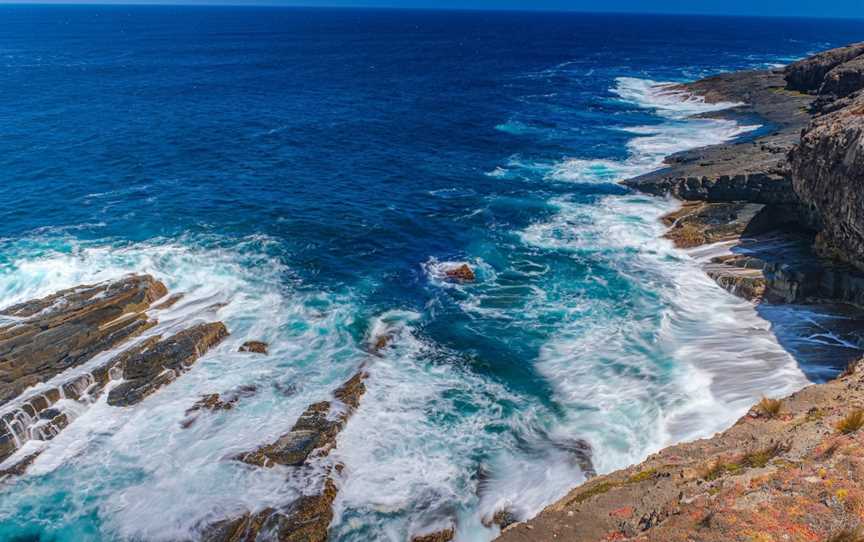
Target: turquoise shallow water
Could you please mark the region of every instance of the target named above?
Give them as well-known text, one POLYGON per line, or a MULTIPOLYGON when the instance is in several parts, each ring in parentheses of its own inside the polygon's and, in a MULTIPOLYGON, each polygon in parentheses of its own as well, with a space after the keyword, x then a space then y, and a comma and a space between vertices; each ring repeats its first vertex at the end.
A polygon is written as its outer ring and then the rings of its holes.
POLYGON ((7 137, 0 138, 0 300, 2 306, 84 282, 110 279, 131 272, 150 272, 187 297, 161 317, 158 334, 201 320, 223 320, 233 335, 186 375, 133 409, 115 409, 103 403, 67 406, 77 419, 46 448, 26 476, 0 489, 0 540, 193 540, 202 524, 234 513, 286 502, 315 486, 320 472, 249 471, 223 458, 284 433, 308 404, 322 399, 365 362, 367 341, 384 329, 395 333, 394 346, 369 366, 368 391, 330 458, 345 464, 332 532, 334 540, 400 540, 456 521, 459 540, 487 540, 497 534, 481 522, 503 506, 525 519, 584 479, 572 449, 587 441, 598 472, 620 468, 671 442, 706 435, 727 426, 760 396, 785 394, 808 382, 792 341, 778 339, 802 313, 778 308, 770 325, 748 304, 725 293, 698 271, 698 256, 678 251, 662 240, 658 217, 674 203, 630 193, 614 181, 657 168, 668 153, 752 134, 761 124, 694 118, 713 107, 655 85, 730 69, 766 67, 857 38, 860 22, 502 13, 143 7, 5 7, 0 35, 0 114, 7 137), (221 392, 242 384, 257 384, 260 392, 230 411, 203 418, 188 430, 180 429, 185 410, 203 393, 221 392), (442 279, 443 268, 466 261, 478 271, 476 284, 453 284, 442 279), (271 343, 270 357, 238 355, 237 347, 249 338, 271 343))

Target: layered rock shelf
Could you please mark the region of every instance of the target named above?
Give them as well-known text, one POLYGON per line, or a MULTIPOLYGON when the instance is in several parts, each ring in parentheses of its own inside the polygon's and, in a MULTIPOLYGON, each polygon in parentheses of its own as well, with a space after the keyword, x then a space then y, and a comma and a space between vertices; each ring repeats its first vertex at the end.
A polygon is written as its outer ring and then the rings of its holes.
POLYGON ((179 294, 166 298, 167 290, 162 283, 147 275, 131 275, 117 280, 95 285, 83 285, 10 307, 0 312, 4 318, 0 333, 0 374, 3 380, 0 386, 0 477, 22 474, 41 452, 42 447, 24 447, 29 442, 44 444, 55 437, 109 388, 107 403, 116 406, 130 406, 177 378, 198 358, 227 335, 227 330, 222 323, 199 324, 165 339, 158 335, 138 337, 159 322, 149 315, 169 307, 179 299, 179 294))
POLYGON ((101 352, 113 348, 155 324, 145 313, 153 302, 168 293, 165 286, 151 276, 129 276, 118 281, 96 285, 85 285, 55 293, 47 297, 15 305, 0 312, 0 346, 0 406, 16 397, 26 388, 49 379, 68 369, 82 364, 101 352))

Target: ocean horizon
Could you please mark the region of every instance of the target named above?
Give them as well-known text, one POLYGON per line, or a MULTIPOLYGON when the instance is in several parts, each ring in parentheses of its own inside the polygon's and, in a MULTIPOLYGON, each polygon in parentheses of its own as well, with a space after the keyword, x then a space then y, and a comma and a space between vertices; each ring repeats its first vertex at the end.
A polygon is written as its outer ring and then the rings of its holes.
POLYGON ((338 464, 341 475, 329 537, 335 541, 403 540, 456 524, 456 541, 489 541, 501 531, 490 519, 503 508, 519 521, 529 519, 592 475, 624 468, 671 444, 707 437, 727 428, 764 396, 779 397, 835 376, 843 369, 795 323, 820 311, 795 305, 759 308, 721 288, 701 270, 713 252, 676 249, 660 220, 677 202, 635 192, 618 181, 658 170, 673 153, 770 134, 775 127, 763 119, 728 113, 736 103, 708 102, 675 85, 726 71, 778 68, 814 52, 856 41, 862 26, 857 20, 517 11, 413 10, 243 6, 0 5, 0 126, 0 309, 69 288, 146 272, 183 295, 142 338, 178 331, 182 325, 219 319, 232 334, 180 378, 134 407, 119 410, 101 398, 84 407, 70 400, 71 424, 43 447, 25 476, 0 486, 0 541, 195 541, 209 521, 278 505, 309 492, 338 464), (359 369, 368 373, 365 395, 328 456, 303 469, 255 469, 227 458, 280 438, 310 405, 326 399, 359 369), (183 423, 199 397, 245 387, 256 392, 227 409, 183 423), (270 345, 264 357, 237 350, 250 339, 270 345), (453 280, 452 271, 466 265, 474 280, 453 280))

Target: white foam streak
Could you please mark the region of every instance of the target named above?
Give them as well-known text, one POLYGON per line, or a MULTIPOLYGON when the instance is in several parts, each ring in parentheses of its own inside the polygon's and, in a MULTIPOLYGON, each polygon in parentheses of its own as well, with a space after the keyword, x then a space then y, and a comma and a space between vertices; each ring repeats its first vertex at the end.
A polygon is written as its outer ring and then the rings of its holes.
MULTIPOLYGON (((14 492, 6 493, 0 504, 0 518, 17 516, 22 504, 49 498, 57 486, 67 489, 69 509, 79 516, 99 514, 103 535, 126 539, 167 540, 190 539, 202 522, 251 509, 290 502, 294 496, 312 486, 309 478, 287 477, 285 469, 250 469, 225 458, 271 441, 289 429, 306 405, 329 397, 333 389, 355 371, 365 357, 349 332, 355 310, 349 299, 286 288, 286 270, 278 260, 267 255, 267 238, 249 238, 222 248, 211 240, 190 239, 114 246, 67 241, 72 249, 47 251, 38 239, 25 247, 12 246, 7 254, 20 249, 22 256, 0 272, 0 293, 13 302, 43 295, 73 285, 111 279, 130 272, 147 272, 164 281, 172 292, 184 292, 184 298, 168 310, 152 311, 160 323, 144 335, 168 334, 199 321, 224 321, 232 335, 200 359, 188 373, 131 408, 107 406, 105 392, 95 404, 81 410, 74 421, 47 445, 14 492), (204 412, 188 430, 180 426, 187 410, 201 394, 228 391, 242 385, 257 385, 257 394, 243 399, 230 413, 204 412), (237 352, 240 344, 251 339, 268 341, 271 346, 267 356, 237 352), (39 483, 47 475, 51 483, 39 483)), ((88 362, 87 367, 106 358, 107 354, 88 362)))

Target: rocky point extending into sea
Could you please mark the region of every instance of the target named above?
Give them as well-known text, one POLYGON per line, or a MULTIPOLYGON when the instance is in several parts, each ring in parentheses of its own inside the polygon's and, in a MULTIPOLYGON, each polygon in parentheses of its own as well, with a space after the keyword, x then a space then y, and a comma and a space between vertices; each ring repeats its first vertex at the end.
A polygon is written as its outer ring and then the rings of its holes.
MULTIPOLYGON (((828 303, 855 314, 864 307, 864 44, 856 44, 815 55, 777 70, 728 73, 675 87, 711 102, 733 102, 741 105, 708 116, 737 119, 759 117, 770 129, 753 139, 698 149, 670 156, 664 169, 623 182, 641 192, 684 200, 679 210, 664 217, 670 239, 684 249, 715 243, 724 249, 705 266, 706 272, 723 287, 756 303, 828 303)), ((509 526, 499 539, 506 542, 548 540, 615 541, 864 541, 864 417, 864 363, 853 361, 836 380, 807 387, 787 398, 763 400, 731 428, 711 438, 672 446, 629 468, 593 478, 527 522, 509 526)), ((847 320, 860 328, 858 318, 847 320)))

